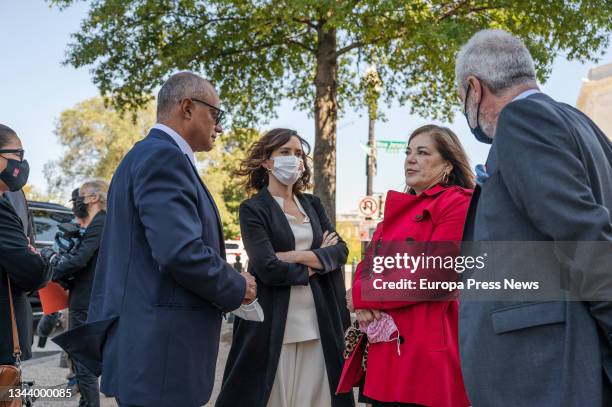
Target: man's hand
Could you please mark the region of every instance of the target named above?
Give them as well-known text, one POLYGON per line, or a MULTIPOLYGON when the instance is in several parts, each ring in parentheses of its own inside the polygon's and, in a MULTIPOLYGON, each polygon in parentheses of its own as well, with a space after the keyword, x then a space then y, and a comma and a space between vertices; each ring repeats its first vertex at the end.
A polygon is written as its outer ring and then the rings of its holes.
POLYGON ((257 298, 257 286, 254 276, 249 273, 245 271, 239 274, 245 279, 246 283, 246 290, 243 302, 243 304, 247 304, 251 302, 257 298))
POLYGON ((339 240, 338 235, 334 232, 325 231, 323 235, 323 240, 321 244, 321 248, 332 246, 337 244, 339 240))
POLYGON ((361 323, 361 322, 365 323, 369 323, 375 320, 381 319, 380 318, 380 312, 379 310, 367 309, 358 309, 356 310, 355 311, 357 320, 361 323))

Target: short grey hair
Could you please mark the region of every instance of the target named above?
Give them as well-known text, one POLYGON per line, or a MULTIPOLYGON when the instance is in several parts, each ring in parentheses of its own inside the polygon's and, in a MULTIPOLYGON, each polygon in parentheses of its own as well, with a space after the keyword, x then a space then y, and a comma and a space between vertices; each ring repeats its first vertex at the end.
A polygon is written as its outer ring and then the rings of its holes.
POLYGON ((508 32, 501 30, 488 29, 477 32, 460 50, 456 58, 455 73, 457 86, 464 89, 467 85, 467 77, 472 75, 485 82, 493 93, 498 94, 517 85, 536 80, 534 63, 530 53, 522 41, 508 32))
POLYGON ((190 71, 184 71, 175 74, 168 78, 159 91, 157 99, 157 121, 166 119, 174 108, 179 104, 182 99, 190 97, 205 97, 212 87, 209 81, 190 71))

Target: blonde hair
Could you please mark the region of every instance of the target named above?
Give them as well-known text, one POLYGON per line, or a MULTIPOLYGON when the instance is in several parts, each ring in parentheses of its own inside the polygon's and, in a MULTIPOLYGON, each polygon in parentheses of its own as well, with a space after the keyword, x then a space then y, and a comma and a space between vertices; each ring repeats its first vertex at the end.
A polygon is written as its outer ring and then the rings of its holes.
POLYGON ((98 197, 100 205, 105 211, 107 207, 107 199, 108 191, 109 187, 107 182, 103 180, 91 180, 82 184, 79 189, 80 191, 85 190, 90 194, 94 194, 98 197))

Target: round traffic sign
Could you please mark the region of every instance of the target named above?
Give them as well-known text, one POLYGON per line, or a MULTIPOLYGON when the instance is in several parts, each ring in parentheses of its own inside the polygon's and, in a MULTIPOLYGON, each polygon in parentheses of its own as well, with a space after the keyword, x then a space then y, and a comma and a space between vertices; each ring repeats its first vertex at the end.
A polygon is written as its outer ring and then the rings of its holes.
POLYGON ((379 204, 377 199, 371 196, 366 196, 360 200, 359 205, 359 209, 362 214, 367 217, 371 217, 377 213, 379 204))

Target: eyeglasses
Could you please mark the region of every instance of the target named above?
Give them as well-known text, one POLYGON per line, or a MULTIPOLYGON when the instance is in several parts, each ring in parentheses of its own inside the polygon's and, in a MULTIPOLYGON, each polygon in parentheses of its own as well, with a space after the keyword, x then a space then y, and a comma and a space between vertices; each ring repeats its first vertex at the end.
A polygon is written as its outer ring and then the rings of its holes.
POLYGON ((213 117, 215 120, 215 125, 217 125, 223 120, 225 113, 224 111, 202 100, 201 100, 194 98, 189 98, 193 101, 201 103, 210 108, 213 110, 213 117))
POLYGON ((15 154, 19 156, 19 160, 22 161, 23 161, 24 154, 24 150, 22 149, 0 149, 0 155, 5 154, 15 154))

